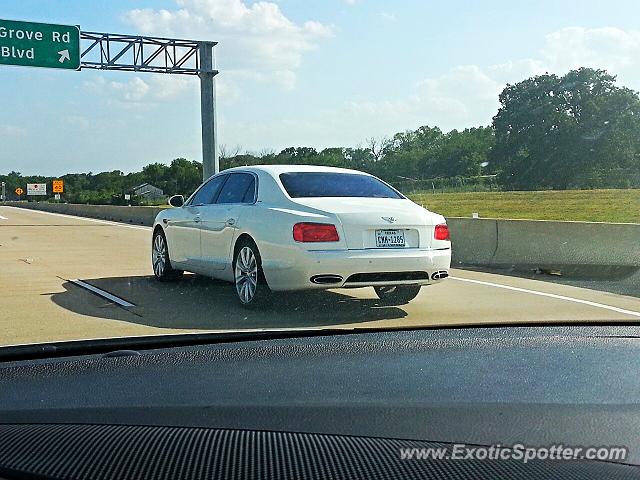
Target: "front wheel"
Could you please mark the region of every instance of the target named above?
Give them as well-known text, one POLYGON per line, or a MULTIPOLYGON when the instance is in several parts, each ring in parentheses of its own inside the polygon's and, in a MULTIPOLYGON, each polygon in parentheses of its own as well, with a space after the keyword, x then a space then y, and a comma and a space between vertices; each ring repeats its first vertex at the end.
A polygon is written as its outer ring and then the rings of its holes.
POLYGON ((397 285, 393 286, 375 286, 374 289, 382 304, 395 306, 407 304, 419 294, 421 287, 420 285, 397 285))
POLYGON ((239 299, 243 306, 251 308, 260 303, 267 297, 270 291, 262 273, 261 258, 256 245, 250 241, 245 241, 238 247, 234 260, 234 272, 235 288, 239 299))
POLYGON ((163 232, 158 229, 154 234, 152 244, 152 264, 154 275, 159 281, 172 281, 180 279, 183 275, 183 271, 173 269, 170 262, 169 253, 167 242, 163 232))

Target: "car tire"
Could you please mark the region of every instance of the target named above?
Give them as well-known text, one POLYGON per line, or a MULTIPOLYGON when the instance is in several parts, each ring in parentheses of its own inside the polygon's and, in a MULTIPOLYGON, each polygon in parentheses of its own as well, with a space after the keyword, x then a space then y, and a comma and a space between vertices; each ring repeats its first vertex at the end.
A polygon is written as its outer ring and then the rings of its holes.
POLYGON ((155 278, 162 282, 175 281, 181 279, 184 272, 181 270, 173 269, 171 265, 168 246, 166 238, 162 230, 159 229, 154 232, 152 243, 152 266, 155 278))
POLYGON ((391 286, 375 286, 374 289, 382 304, 395 306, 407 304, 419 294, 421 287, 420 285, 393 285, 391 286))
POLYGON ((264 303, 271 293, 263 273, 260 253, 255 243, 249 239, 245 239, 240 242, 235 250, 233 265, 234 279, 234 287, 239 300, 243 307, 248 308, 253 308, 264 303))

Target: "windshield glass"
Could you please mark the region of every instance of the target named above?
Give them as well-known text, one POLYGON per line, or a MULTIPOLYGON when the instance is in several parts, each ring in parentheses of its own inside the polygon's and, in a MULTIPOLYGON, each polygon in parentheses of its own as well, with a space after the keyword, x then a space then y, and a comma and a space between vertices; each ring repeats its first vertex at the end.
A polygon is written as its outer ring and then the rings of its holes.
POLYGON ((353 174, 316 172, 294 172, 281 174, 279 177, 289 196, 293 198, 306 197, 361 197, 384 198, 403 198, 399 194, 379 180, 370 176, 353 174))
POLYGON ((546 2, 449 2, 357 0, 300 1, 234 0, 58 1, 48 10, 37 0, 4 0, 0 14, 0 346, 212 332, 281 330, 445 328, 467 326, 640 321, 640 6, 632 0, 546 2))

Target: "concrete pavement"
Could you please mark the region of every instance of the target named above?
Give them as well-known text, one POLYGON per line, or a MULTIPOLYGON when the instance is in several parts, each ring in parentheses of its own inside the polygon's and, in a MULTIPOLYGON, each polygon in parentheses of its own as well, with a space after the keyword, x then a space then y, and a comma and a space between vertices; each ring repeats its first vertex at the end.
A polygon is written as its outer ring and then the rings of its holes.
POLYGON ((522 278, 453 269, 451 278, 441 284, 424 288, 418 298, 402 308, 379 306, 372 288, 306 293, 280 294, 275 301, 261 309, 248 311, 239 306, 231 285, 188 274, 182 282, 165 284, 154 280, 150 265, 151 228, 101 221, 9 207, 0 207, 0 345, 8 345, 76 339, 250 328, 394 326, 429 326, 451 324, 459 325, 485 323, 563 321, 640 321, 640 298, 522 278), (132 303, 135 307, 123 308, 72 283, 70 279, 80 279, 132 303))

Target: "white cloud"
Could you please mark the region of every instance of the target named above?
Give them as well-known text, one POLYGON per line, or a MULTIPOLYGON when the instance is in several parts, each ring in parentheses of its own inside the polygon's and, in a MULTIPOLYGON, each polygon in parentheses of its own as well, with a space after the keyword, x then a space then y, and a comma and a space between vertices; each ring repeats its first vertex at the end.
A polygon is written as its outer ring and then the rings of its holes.
POLYGON ((198 78, 194 76, 180 75, 156 74, 158 75, 152 75, 149 81, 150 89, 153 96, 158 99, 168 99, 180 96, 189 89, 198 89, 198 78))
POLYGON ((542 46, 537 57, 511 61, 487 67, 487 73, 502 83, 516 82, 534 75, 538 75, 546 72, 559 74, 563 74, 572 69, 587 67, 605 69, 610 73, 619 76, 618 80, 622 84, 636 88, 640 87, 640 31, 631 30, 627 31, 611 27, 595 28, 567 27, 546 35, 542 46))
POLYGON ((180 96, 190 88, 197 89, 198 78, 194 76, 185 76, 158 74, 148 76, 145 80, 136 76, 125 82, 107 80, 101 76, 83 83, 85 90, 104 97, 108 104, 124 107, 138 107, 144 104, 151 104, 158 101, 162 101, 180 96))
POLYGON ((618 75, 619 83, 636 89, 640 86, 640 31, 627 31, 615 28, 589 28, 569 27, 546 35, 537 56, 482 67, 477 65, 459 65, 440 75, 426 78, 416 84, 416 88, 409 96, 395 100, 352 101, 345 104, 341 113, 352 125, 360 125, 379 136, 425 124, 441 126, 444 130, 489 124, 498 107, 498 95, 507 83, 515 83, 529 77, 547 72, 561 74, 579 67, 605 68, 609 73, 618 75))
POLYGON ((134 106, 138 104, 142 101, 149 91, 149 85, 139 77, 134 77, 130 80, 126 82, 110 81, 102 77, 96 77, 95 79, 83 82, 83 87, 88 91, 95 94, 102 95, 108 98, 110 103, 123 104, 123 105, 134 106))
POLYGON ((355 5, 360 0, 343 0, 349 5, 355 5))
POLYGON ((259 71, 288 88, 295 84, 295 73, 301 63, 304 54, 316 47, 318 41, 333 35, 331 27, 313 20, 298 24, 287 18, 276 3, 267 1, 249 3, 242 0, 175 0, 178 8, 174 10, 134 9, 125 13, 123 19, 144 34, 213 40, 220 43, 216 50, 220 70, 231 76, 239 71, 259 71))
MULTIPOLYGON (((262 13, 261 22, 254 26, 246 17, 256 4, 249 7, 242 2, 229 0, 224 2, 241 7, 236 11, 231 9, 213 23, 204 20, 203 7, 221 3, 217 0, 184 0, 177 11, 149 11, 149 24, 143 32, 199 38, 223 39, 220 70, 224 73, 216 79, 220 99, 219 122, 221 142, 233 145, 237 143, 256 150, 266 147, 280 148, 291 145, 306 145, 322 148, 328 146, 352 146, 368 138, 385 136, 421 125, 438 126, 445 130, 489 124, 498 107, 498 95, 507 83, 515 83, 533 75, 549 72, 563 74, 573 67, 584 66, 607 69, 610 73, 618 75, 621 84, 640 90, 640 32, 608 28, 589 29, 574 27, 561 29, 540 38, 538 52, 529 58, 505 59, 490 65, 464 64, 439 72, 415 82, 414 88, 406 93, 387 93, 385 97, 357 98, 338 105, 314 110, 295 118, 265 118, 246 115, 239 120, 228 114, 228 105, 250 101, 242 94, 257 83, 271 83, 290 88, 295 86, 297 70, 303 56, 318 40, 331 33, 325 25, 314 22, 295 24, 282 15, 277 6, 271 6, 271 16, 262 13), (260 39, 267 38, 269 29, 276 32, 258 54, 253 50, 260 39), (161 23, 166 21, 167 31, 162 30, 161 23), (187 26, 196 26, 190 34, 187 26), (212 25, 222 34, 216 35, 212 25), (287 48, 293 44, 303 47, 287 48)), ((131 78, 116 82, 100 77, 84 87, 102 93, 106 101, 129 105, 128 98, 138 106, 177 97, 197 88, 197 77, 159 74, 131 78)), ((242 105, 252 113, 252 105, 242 105)))
POLYGON ((4 124, 0 124, 0 136, 7 137, 23 137, 27 135, 27 129, 17 126, 4 124))
POLYGON ((619 74, 622 80, 638 83, 638 75, 640 71, 640 31, 627 31, 614 27, 594 28, 568 27, 545 36, 545 45, 542 51, 543 60, 548 66, 551 71, 564 71, 582 66, 588 66, 596 68, 603 68, 614 74, 619 74))
POLYGON ((497 97, 502 85, 477 66, 470 65, 457 67, 442 75, 417 82, 411 95, 394 99, 348 101, 339 107, 322 109, 300 118, 281 118, 269 123, 249 118, 232 124, 221 121, 221 136, 230 144, 237 143, 236 138, 242 138, 246 147, 259 150, 261 146, 280 148, 292 145, 305 145, 321 148, 329 146, 352 146, 365 142, 367 138, 389 136, 396 132, 416 128, 421 125, 437 126, 446 130, 468 126, 487 124, 497 108, 497 97), (242 137, 238 136, 236 132, 242 132, 242 137))
POLYGON ((504 85, 536 75, 544 74, 548 69, 544 62, 534 59, 520 59, 522 60, 508 61, 503 63, 491 65, 486 67, 487 75, 504 85))
POLYGON ((385 11, 381 11, 380 10, 379 15, 381 18, 390 22, 395 22, 397 21, 397 17, 394 13, 390 13, 385 11))
POLYGON ((113 89, 116 94, 122 97, 125 101, 134 103, 142 100, 147 94, 149 90, 149 86, 145 81, 138 77, 135 77, 126 83, 120 82, 109 82, 109 86, 113 89))
POLYGON ((347 102, 345 108, 348 116, 357 124, 358 118, 381 119, 380 125, 373 126, 372 129, 378 136, 422 125, 436 125, 446 130, 460 127, 487 124, 497 108, 497 98, 503 86, 477 65, 462 65, 454 68, 442 75, 425 79, 417 83, 415 90, 410 96, 393 101, 383 101, 347 102), (386 133, 380 127, 387 128, 386 133))
POLYGON ((88 118, 84 116, 80 115, 65 115, 62 119, 69 125, 73 127, 81 129, 85 129, 89 128, 90 124, 91 124, 88 118))

